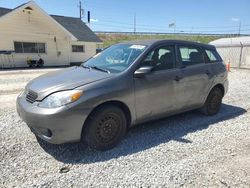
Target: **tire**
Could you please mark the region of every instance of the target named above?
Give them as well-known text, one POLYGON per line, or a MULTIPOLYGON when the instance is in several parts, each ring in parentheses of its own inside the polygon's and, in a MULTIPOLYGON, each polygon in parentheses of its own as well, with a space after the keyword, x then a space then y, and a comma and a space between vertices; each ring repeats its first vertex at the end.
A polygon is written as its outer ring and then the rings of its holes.
POLYGON ((200 110, 203 114, 211 116, 217 114, 219 112, 221 105, 223 96, 223 92, 220 88, 216 87, 212 89, 209 94, 204 105, 200 110))
POLYGON ((86 126, 83 133, 85 142, 89 145, 88 146, 94 149, 105 151, 103 150, 108 150, 116 146, 121 140, 125 134, 127 129, 127 120, 125 115, 123 111, 119 108, 115 106, 111 105, 106 105, 99 108, 91 114, 87 121, 86 126))

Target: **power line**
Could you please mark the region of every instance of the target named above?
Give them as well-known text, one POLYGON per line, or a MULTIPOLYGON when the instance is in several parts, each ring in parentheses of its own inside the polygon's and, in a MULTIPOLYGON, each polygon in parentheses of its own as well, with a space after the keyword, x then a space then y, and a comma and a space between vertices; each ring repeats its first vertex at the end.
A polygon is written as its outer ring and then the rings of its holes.
MULTIPOLYGON (((186 32, 193 33, 197 32, 206 33, 204 32, 211 33, 217 33, 221 32, 228 33, 238 33, 238 28, 232 29, 218 29, 214 30, 211 29, 207 30, 195 29, 193 28, 191 32, 187 30, 179 28, 177 28, 177 32, 186 32)), ((160 31, 167 32, 171 32, 171 30, 166 27, 142 27, 138 25, 136 25, 136 30, 154 31, 160 31)), ((95 26, 102 26, 110 28, 122 28, 132 30, 132 28, 135 33, 135 26, 133 27, 132 25, 128 26, 124 25, 108 24, 94 23, 95 26)), ((250 29, 241 29, 241 31, 250 31, 250 29)))
MULTIPOLYGON (((192 28, 200 29, 204 28, 205 30, 205 28, 209 29, 210 28, 237 28, 240 26, 233 25, 235 26, 200 26, 196 27, 192 26, 182 26, 177 28, 193 29, 192 28)), ((116 24, 121 25, 128 25, 132 26, 135 24, 131 23, 120 22, 108 20, 99 20, 99 22, 108 23, 116 24)), ((165 26, 161 25, 152 25, 138 24, 138 23, 135 25, 143 27, 145 26, 146 27, 158 27, 165 28, 165 26)), ((241 27, 250 27, 250 25, 242 25, 241 27)), ((166 25, 167 27, 167 24, 166 25)))

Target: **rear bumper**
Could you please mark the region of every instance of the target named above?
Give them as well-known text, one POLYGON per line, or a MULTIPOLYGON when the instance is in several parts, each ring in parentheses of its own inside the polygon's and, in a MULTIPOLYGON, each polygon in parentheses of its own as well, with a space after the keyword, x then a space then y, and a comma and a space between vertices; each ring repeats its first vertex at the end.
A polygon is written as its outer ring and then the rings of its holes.
POLYGON ((75 142, 80 141, 81 137, 82 128, 85 121, 88 113, 82 109, 76 106, 65 106, 53 109, 47 109, 38 107, 36 102, 32 104, 27 102, 25 98, 19 96, 17 99, 17 103, 16 105, 18 113, 20 117, 30 128, 32 132, 42 139, 50 143, 55 144, 60 144, 70 142, 75 142))

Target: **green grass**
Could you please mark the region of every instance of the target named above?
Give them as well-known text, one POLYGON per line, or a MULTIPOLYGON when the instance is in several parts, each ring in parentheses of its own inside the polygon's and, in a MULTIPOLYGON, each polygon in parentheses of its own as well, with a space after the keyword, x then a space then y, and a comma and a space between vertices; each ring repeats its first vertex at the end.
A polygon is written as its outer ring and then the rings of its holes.
POLYGON ((130 34, 132 35, 118 34, 98 34, 98 35, 104 43, 104 47, 110 46, 110 45, 121 42, 126 41, 134 40, 153 39, 173 39, 186 40, 199 42, 204 43, 208 43, 212 41, 220 38, 224 36, 201 36, 179 35, 136 35, 130 34))

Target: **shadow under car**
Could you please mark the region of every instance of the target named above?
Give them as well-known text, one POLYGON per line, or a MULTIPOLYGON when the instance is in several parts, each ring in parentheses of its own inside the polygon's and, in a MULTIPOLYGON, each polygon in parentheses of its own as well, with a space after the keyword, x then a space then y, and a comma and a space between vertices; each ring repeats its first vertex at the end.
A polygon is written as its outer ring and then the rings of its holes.
POLYGON ((196 111, 192 111, 172 116, 167 118, 149 122, 131 128, 121 143, 116 147, 110 150, 103 152, 94 150, 87 147, 82 143, 72 143, 68 144, 56 145, 50 144, 38 138, 38 143, 43 149, 57 160, 61 161, 61 162, 74 164, 79 163, 83 163, 83 164, 96 162, 105 161, 122 156, 126 156, 132 154, 148 149, 167 142, 173 140, 187 144, 192 143, 192 140, 188 140, 183 137, 189 133, 195 132, 201 130, 208 128, 210 125, 217 126, 216 122, 217 123, 234 118, 243 114, 247 111, 243 108, 226 104, 222 104, 220 112, 216 115, 212 116, 207 116, 203 115, 196 111))

